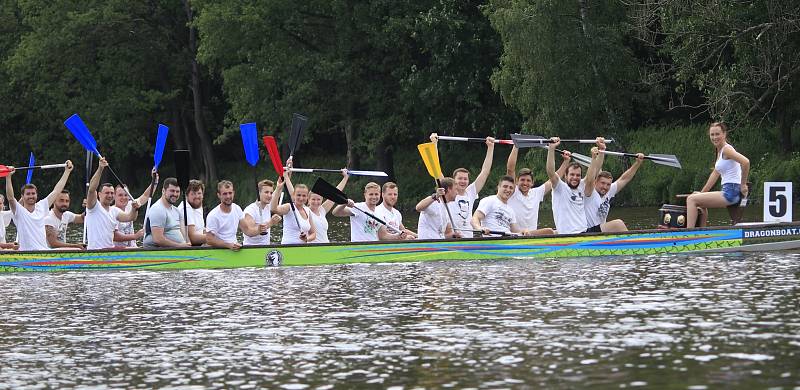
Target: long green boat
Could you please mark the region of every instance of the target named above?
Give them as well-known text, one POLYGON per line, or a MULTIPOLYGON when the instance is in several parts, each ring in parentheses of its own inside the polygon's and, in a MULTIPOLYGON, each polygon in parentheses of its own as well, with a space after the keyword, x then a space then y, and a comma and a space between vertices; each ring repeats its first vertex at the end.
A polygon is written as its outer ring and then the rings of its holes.
POLYGON ((169 270, 236 268, 245 267, 300 266, 363 263, 409 262, 446 260, 525 259, 588 257, 600 257, 684 253, 790 250, 800 248, 800 222, 775 224, 752 224, 713 228, 634 231, 616 234, 591 234, 514 238, 482 238, 458 240, 422 240, 399 242, 346 243, 260 246, 244 247, 238 251, 201 247, 185 249, 146 249, 85 251, 0 251, 0 272, 48 271, 169 270))

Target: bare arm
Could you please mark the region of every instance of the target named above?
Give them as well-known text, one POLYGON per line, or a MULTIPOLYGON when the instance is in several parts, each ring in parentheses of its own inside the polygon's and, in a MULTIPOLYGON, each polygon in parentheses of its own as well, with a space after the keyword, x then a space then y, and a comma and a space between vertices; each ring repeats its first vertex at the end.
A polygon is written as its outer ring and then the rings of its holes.
POLYGON ((201 245, 205 244, 206 237, 204 232, 198 232, 194 225, 188 225, 188 230, 189 230, 188 234, 191 244, 196 245, 201 245))
POLYGON ((6 177, 6 197, 8 198, 9 208, 12 213, 16 212, 17 202, 14 194, 14 190, 12 180, 12 176, 15 170, 12 170, 6 177))
POLYGON ((419 201, 415 208, 416 211, 420 213, 427 209, 430 205, 438 200, 445 195, 445 188, 437 188, 436 198, 434 198, 434 195, 429 196, 419 201))
POLYGON ((117 220, 120 222, 131 222, 136 220, 138 216, 138 210, 140 206, 136 200, 132 202, 132 207, 130 212, 120 212, 117 216, 117 220))
POLYGON ((485 218, 485 214, 481 211, 480 210, 476 210, 472 217, 471 222, 473 229, 480 230, 484 230, 481 225, 482 220, 485 218))
POLYGON ((250 237, 254 237, 260 235, 260 231, 259 226, 251 215, 245 213, 244 218, 239 220, 239 224, 238 225, 240 230, 246 235, 250 237))
POLYGON ((479 193, 482 189, 486 182, 490 173, 492 164, 494 148, 495 144, 493 137, 486 137, 487 152, 481 170, 474 182, 476 191, 479 193))
POLYGON ((605 149, 605 141, 601 138, 599 136, 597 141, 598 147, 592 148, 592 160, 587 170, 587 173, 585 177, 585 181, 584 196, 591 196, 594 190, 594 184, 604 161, 604 153, 599 152, 605 149))
POLYGON ((83 246, 80 244, 70 244, 62 242, 58 240, 57 233, 56 229, 52 226, 46 225, 45 227, 47 243, 48 243, 49 247, 54 248, 78 248, 83 249, 83 246))
POLYGON ((217 237, 211 232, 206 232, 206 243, 210 246, 217 248, 222 248, 234 250, 238 250, 242 246, 238 243, 228 243, 222 240, 217 237))
POLYGON ((747 184, 749 176, 750 164, 749 159, 731 147, 730 149, 726 147, 723 151, 723 156, 738 162, 741 167, 741 191, 745 196, 749 193, 749 188, 747 188, 747 184))
MULTIPOLYGON (((559 178, 563 177, 570 163, 571 153, 565 150, 562 154, 563 159, 561 164, 556 172, 559 178)), ((544 191, 544 195, 548 194, 552 188, 552 183, 548 180, 545 184, 544 191)))
POLYGON ((711 190, 718 180, 719 180, 720 176, 719 172, 715 169, 714 169, 709 176, 709 177, 706 183, 700 192, 707 192, 711 190))
MULTIPOLYGON (((337 184, 336 188, 340 190, 344 189, 349 179, 349 174, 348 174, 346 169, 342 170, 343 177, 341 181, 337 184)), ((334 201, 329 200, 325 200, 322 205, 323 209, 327 212, 330 212, 331 210, 335 205, 334 201)))
POLYGON ((74 167, 71 161, 67 159, 64 172, 59 180, 54 187, 53 191, 47 196, 48 203, 48 207, 52 205, 57 197, 63 190, 70 175, 70 174, 74 167))
MULTIPOLYGON (((333 208, 332 212, 332 215, 339 217, 349 217, 354 215, 353 211, 347 206, 349 205, 340 204, 333 208)), ((351 204, 354 202, 351 200, 349 200, 349 204, 351 204)))
POLYGON ((151 233, 153 241, 157 246, 162 247, 182 247, 189 246, 189 244, 182 242, 177 242, 169 239, 165 236, 163 227, 151 227, 151 233))
POLYGON ((637 158, 633 165, 627 170, 616 180, 617 186, 617 190, 620 191, 631 181, 640 167, 644 161, 644 156, 642 153, 638 153, 637 158))
MULTIPOLYGON (((270 210, 272 214, 279 215, 284 215, 288 214, 290 208, 290 204, 285 204, 279 205, 279 194, 283 189, 286 180, 282 177, 278 181, 276 185, 276 189, 274 193, 270 202, 270 210)), ((292 202, 291 198, 289 201, 292 202)))
POLYGON ((95 207, 97 200, 97 189, 100 183, 101 178, 103 170, 108 166, 107 161, 102 157, 99 162, 98 167, 94 174, 90 180, 89 185, 87 192, 86 209, 92 209, 95 207))
POLYGON ((519 150, 516 145, 514 145, 510 154, 507 161, 506 170, 506 175, 516 178, 516 164, 518 156, 518 152, 519 150))
POLYGON ((115 230, 113 236, 113 241, 118 242, 122 242, 136 240, 140 239, 143 235, 143 230, 140 230, 134 233, 130 234, 121 233, 119 230, 115 230))
POLYGON ((548 149, 546 163, 545 167, 549 180, 551 184, 551 188, 555 188, 560 180, 560 176, 556 173, 555 166, 555 159, 554 155, 556 147, 560 144, 560 139, 556 137, 552 138, 553 142, 548 145, 548 149))

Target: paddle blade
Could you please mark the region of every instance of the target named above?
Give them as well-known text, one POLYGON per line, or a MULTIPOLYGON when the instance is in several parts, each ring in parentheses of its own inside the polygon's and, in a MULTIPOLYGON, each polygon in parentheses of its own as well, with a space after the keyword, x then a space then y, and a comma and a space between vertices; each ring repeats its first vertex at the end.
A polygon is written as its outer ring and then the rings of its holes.
POLYGON ((0 165, 0 178, 8 176, 8 175, 11 171, 12 170, 8 167, 4 165, 0 165))
POLYGON ((346 204, 348 201, 347 195, 333 185, 319 177, 312 187, 312 192, 332 201, 337 204, 346 204))
POLYGON ((440 165, 439 160, 438 151, 435 143, 429 143, 418 144, 418 149, 421 155, 428 172, 430 176, 436 179, 443 176, 440 165))
POLYGON ((284 170, 283 164, 279 154, 277 144, 273 136, 263 136, 263 143, 266 148, 271 161, 276 172, 279 176, 283 176, 284 170))
MULTIPOLYGON (((29 169, 27 173, 26 182, 26 184, 30 184, 32 179, 33 171, 33 169, 29 169)), ((33 154, 31 151, 29 158, 29 162, 28 167, 33 167, 35 163, 35 159, 33 154)))
POLYGON ((583 166, 588 167, 591 163, 591 158, 587 156, 581 154, 575 153, 571 153, 571 156, 574 161, 582 165, 583 166))
POLYGON ((95 139, 92 136, 88 128, 77 113, 69 117, 64 123, 64 124, 70 131, 73 135, 85 149, 99 155, 97 148, 95 139))
POLYGON ((165 146, 169 129, 166 125, 160 124, 158 126, 156 142, 154 154, 154 167, 158 168, 162 159, 165 146))
POLYGON ((511 135, 514 145, 518 148, 526 148, 537 147, 546 148, 550 141, 543 137, 535 135, 519 134, 513 134, 511 135))
POLYGON ((675 155, 659 154, 651 154, 645 157, 655 162, 654 163, 682 169, 682 167, 678 159, 675 155))
POLYGON ((289 152, 290 156, 293 156, 295 151, 298 149, 303 132, 307 126, 308 118, 305 116, 297 113, 293 113, 290 138, 289 145, 289 152))
POLYGON ((358 176, 363 176, 384 177, 388 177, 388 174, 382 171, 378 171, 358 170, 348 170, 348 174, 358 176))
POLYGON ((259 154, 257 138, 257 134, 256 123, 247 123, 243 124, 240 124, 240 130, 246 159, 249 164, 254 167, 256 166, 259 159, 259 154))
POLYGON ((187 188, 190 180, 190 155, 188 150, 175 150, 174 155, 176 171, 176 177, 179 185, 184 191, 187 188))

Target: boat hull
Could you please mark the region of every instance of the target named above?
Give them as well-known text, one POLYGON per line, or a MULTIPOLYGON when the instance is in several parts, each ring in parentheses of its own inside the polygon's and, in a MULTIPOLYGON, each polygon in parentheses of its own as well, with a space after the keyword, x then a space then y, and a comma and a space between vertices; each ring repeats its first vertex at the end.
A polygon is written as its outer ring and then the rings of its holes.
POLYGON ((800 249, 800 223, 783 224, 764 224, 730 227, 687 230, 650 230, 611 234, 568 235, 525 238, 484 238, 464 240, 424 240, 404 242, 354 243, 244 247, 236 252, 224 249, 205 248, 136 250, 0 252, 0 272, 51 271, 95 271, 148 269, 157 270, 206 269, 275 266, 302 266, 359 263, 408 262, 442 260, 478 260, 508 258, 534 259, 539 258, 598 257, 645 255, 676 253, 718 253, 742 251, 762 251, 800 249))

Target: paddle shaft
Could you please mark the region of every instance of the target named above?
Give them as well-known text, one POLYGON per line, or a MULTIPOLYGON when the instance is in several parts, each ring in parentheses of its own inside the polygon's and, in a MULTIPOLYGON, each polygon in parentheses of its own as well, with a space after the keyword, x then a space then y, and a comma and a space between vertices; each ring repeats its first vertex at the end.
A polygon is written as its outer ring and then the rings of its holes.
MULTIPOLYGON (((638 158, 637 154, 608 151, 601 151, 605 154, 635 158, 638 158)), ((643 157, 646 159, 656 161, 672 162, 672 160, 666 158, 655 156, 647 155, 643 157)))
MULTIPOLYGON (((500 231, 489 230, 489 234, 491 234, 503 236, 520 236, 520 234, 516 233, 511 233, 500 231)), ((483 234, 484 232, 483 230, 467 229, 456 229, 454 230, 472 232, 475 234, 483 234)))
MULTIPOLYGON (((49 169, 62 168, 66 167, 66 164, 61 163, 63 164, 59 164, 41 165, 37 166, 15 167, 14 170, 16 171, 24 171, 36 169, 49 169)), ((1 166, 4 168, 0 168, 0 171, 4 170, 8 170, 8 167, 4 166, 1 166), (2 169, 5 168, 7 169, 2 169)))
MULTIPOLYGON (((485 143, 487 138, 471 137, 443 136, 438 136, 439 141, 440 140, 455 141, 466 142, 485 143)), ((513 140, 499 139, 495 139, 494 142, 496 144, 500 144, 513 145, 513 140)))
POLYGON ((386 222, 380 218, 371 213, 360 208, 361 207, 354 206, 355 209, 358 210, 373 219, 377 222, 385 226, 386 226, 387 229, 391 230, 396 233, 400 233, 402 232, 390 225, 386 222))

